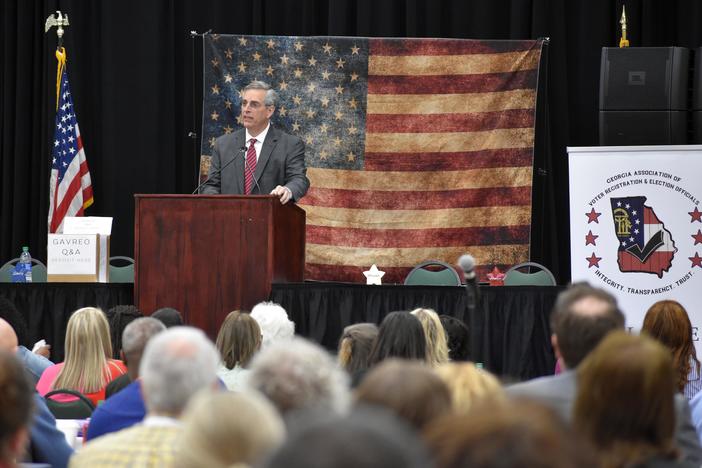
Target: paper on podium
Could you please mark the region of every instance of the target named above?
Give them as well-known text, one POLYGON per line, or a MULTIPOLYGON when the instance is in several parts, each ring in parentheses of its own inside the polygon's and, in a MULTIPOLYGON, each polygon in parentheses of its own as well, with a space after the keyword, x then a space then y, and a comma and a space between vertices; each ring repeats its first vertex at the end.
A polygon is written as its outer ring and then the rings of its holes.
POLYGON ((108 282, 107 272, 109 259, 109 242, 113 219, 112 217, 65 217, 63 224, 63 234, 97 234, 99 239, 99 259, 98 282, 108 282))

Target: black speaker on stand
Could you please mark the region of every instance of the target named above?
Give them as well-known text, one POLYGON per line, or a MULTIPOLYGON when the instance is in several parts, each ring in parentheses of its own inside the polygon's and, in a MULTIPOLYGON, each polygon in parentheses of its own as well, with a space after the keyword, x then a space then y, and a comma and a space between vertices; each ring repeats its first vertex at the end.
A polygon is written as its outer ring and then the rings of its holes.
POLYGON ((693 82, 693 93, 691 109, 692 131, 692 139, 691 143, 698 144, 702 144, 702 47, 695 49, 695 64, 693 82))
POLYGON ((662 145, 687 143, 689 50, 681 47, 639 47, 635 48, 603 48, 601 56, 599 112, 599 129, 600 145, 607 146, 630 145, 662 145))

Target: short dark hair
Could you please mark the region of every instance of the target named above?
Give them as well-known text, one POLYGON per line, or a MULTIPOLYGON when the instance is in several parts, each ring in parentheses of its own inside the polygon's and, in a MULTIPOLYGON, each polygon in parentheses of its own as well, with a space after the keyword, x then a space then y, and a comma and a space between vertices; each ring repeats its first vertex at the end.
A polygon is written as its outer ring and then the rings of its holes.
POLYGON ((433 420, 450 412, 452 407, 451 396, 448 386, 429 366, 413 361, 408 361, 396 359, 388 359, 377 366, 363 379, 355 393, 357 403, 378 406, 387 409, 419 431, 433 420))
POLYGON ((599 343, 610 331, 624 328, 625 319, 623 314, 618 307, 616 299, 605 290, 593 287, 586 283, 576 283, 561 293, 558 297, 551 316, 551 327, 558 340, 558 345, 564 361, 568 368, 575 368, 599 343), (581 301, 587 298, 591 298, 601 303, 601 310, 591 311, 582 310, 578 306, 581 301))
POLYGON ((426 340, 423 328, 418 318, 405 311, 396 311, 388 314, 381 323, 378 333, 369 357, 369 366, 372 366, 389 357, 426 361, 426 340))
POLYGON ((134 320, 143 316, 142 312, 134 305, 117 305, 107 310, 106 315, 109 324, 113 353, 113 358, 117 359, 120 357, 119 352, 122 347, 122 337, 124 330, 128 324, 134 320))
POLYGON ((326 417, 317 413, 298 414, 298 420, 293 422, 291 432, 284 445, 265 462, 260 465, 265 468, 381 468, 392 467, 421 468, 432 466, 426 451, 417 434, 390 413, 376 409, 359 408, 347 417, 326 417))
POLYGON ((163 307, 155 311, 151 316, 152 317, 161 321, 168 328, 176 326, 181 326, 184 324, 182 315, 179 311, 173 308, 169 307, 163 307))
POLYGON ((470 338, 468 326, 461 319, 446 315, 440 315, 440 319, 448 337, 449 357, 451 361, 466 361, 470 360, 470 351, 469 342, 470 338))
POLYGON ((7 461, 13 459, 17 454, 10 453, 9 441, 19 430, 29 425, 33 407, 33 389, 21 364, 14 355, 4 350, 0 350, 0 406, 2 410, 0 414, 0 460, 7 461))

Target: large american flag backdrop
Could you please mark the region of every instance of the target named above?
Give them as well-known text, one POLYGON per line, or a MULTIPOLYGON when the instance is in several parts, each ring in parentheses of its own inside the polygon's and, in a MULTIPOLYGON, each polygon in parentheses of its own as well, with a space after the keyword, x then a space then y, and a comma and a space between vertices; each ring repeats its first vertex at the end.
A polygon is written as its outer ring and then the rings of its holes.
POLYGON ((306 161, 312 188, 298 204, 307 212, 306 279, 359 282, 365 280, 362 272, 374 263, 385 272, 384 282, 400 282, 414 265, 433 258, 453 264, 463 252, 474 255, 481 277, 495 265, 504 267, 529 259, 529 246, 536 91, 542 41, 489 41, 446 39, 371 39, 367 38, 206 35, 204 43, 204 81, 202 170, 206 175, 209 153, 216 137, 239 128, 240 90, 252 80, 267 81, 281 96, 272 123, 287 132, 301 137, 306 142, 306 161))

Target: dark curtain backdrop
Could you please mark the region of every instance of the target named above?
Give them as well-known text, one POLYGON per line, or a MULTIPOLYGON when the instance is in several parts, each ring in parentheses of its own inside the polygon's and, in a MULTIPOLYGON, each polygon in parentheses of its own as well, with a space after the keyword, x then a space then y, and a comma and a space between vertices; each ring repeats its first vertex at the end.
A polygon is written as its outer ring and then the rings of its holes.
POLYGON ((631 46, 676 46, 695 47, 702 45, 702 3, 697 0, 434 0, 238 0, 132 0, 110 1, 78 0, 1 0, 0 19, 0 262, 18 256, 22 245, 29 245, 35 257, 46 258, 46 221, 48 210, 49 144, 53 134, 56 32, 44 35, 44 19, 57 8, 69 14, 71 24, 65 35, 71 85, 93 183, 95 202, 88 215, 114 216, 112 255, 133 255, 133 193, 190 193, 196 182, 199 142, 187 136, 191 130, 199 134, 201 89, 200 40, 192 41, 189 31, 251 34, 474 38, 479 39, 520 39, 550 37, 538 111, 531 257, 551 267, 561 282, 569 280, 568 184, 565 146, 597 145, 597 115, 600 47, 616 45, 619 13, 622 3, 626 3, 631 46))

